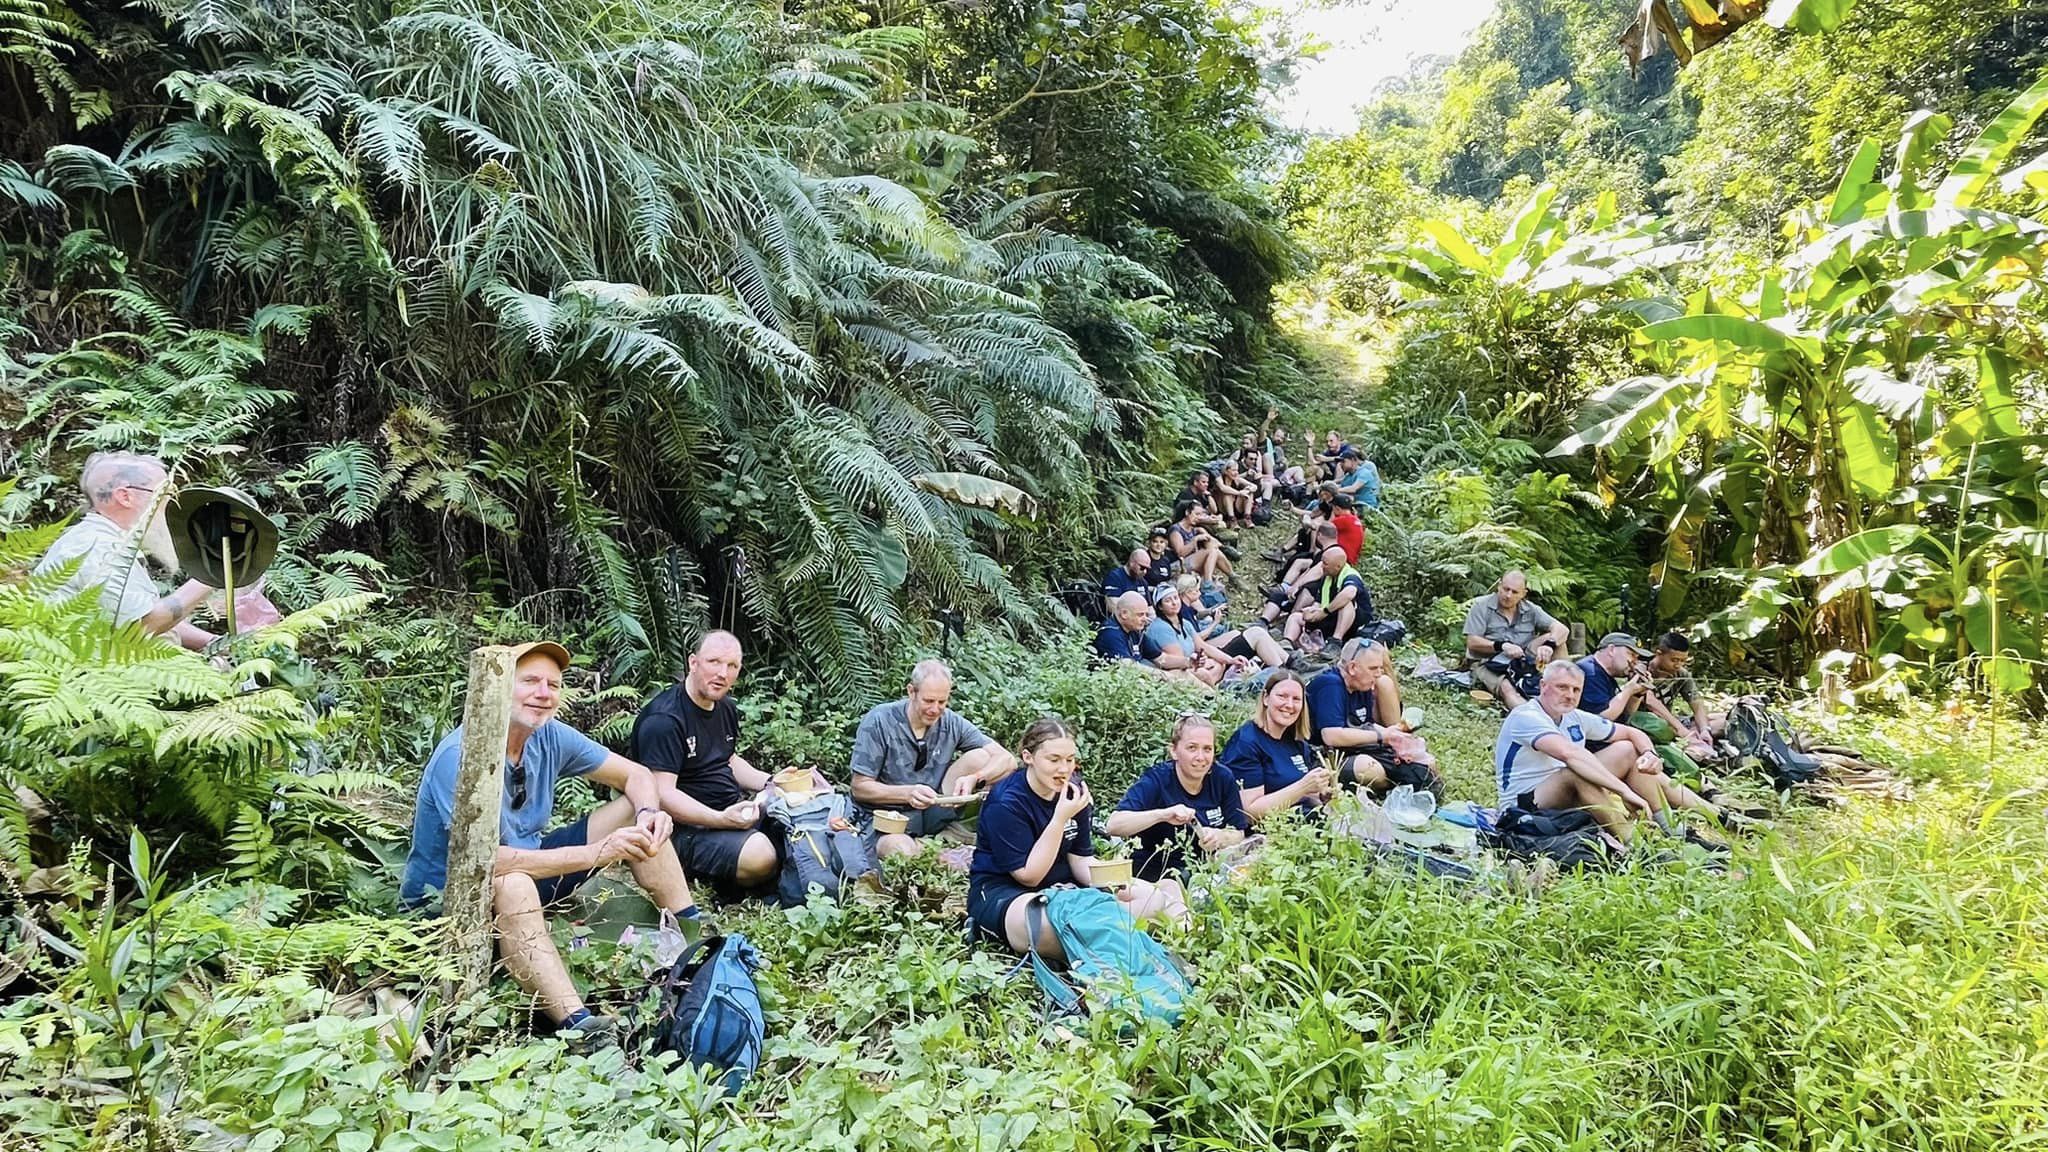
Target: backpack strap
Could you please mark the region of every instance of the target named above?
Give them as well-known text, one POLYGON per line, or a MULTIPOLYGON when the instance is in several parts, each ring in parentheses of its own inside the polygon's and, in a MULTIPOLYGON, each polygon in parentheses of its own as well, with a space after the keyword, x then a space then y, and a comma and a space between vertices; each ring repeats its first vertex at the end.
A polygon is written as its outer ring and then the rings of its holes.
POLYGON ((1042 893, 1032 895, 1026 906, 1028 959, 1038 983, 1046 993, 1051 1005, 1063 1014, 1073 1014, 1082 1011, 1082 997, 1078 990, 1053 968, 1040 951, 1038 941, 1046 922, 1045 907, 1046 896, 1042 893))

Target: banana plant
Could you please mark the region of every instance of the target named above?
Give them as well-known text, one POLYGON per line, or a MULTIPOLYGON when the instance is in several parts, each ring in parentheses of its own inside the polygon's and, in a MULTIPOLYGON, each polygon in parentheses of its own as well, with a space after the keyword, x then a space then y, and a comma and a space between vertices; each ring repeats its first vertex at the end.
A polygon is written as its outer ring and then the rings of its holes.
MULTIPOLYGON (((1994 117, 1944 174, 1933 165, 1951 127, 1946 117, 1922 114, 1908 121, 1888 165, 1875 141, 1858 150, 1831 196, 1792 215, 1792 250, 1734 294, 1704 287, 1687 298, 1683 313, 1646 323, 1636 334, 1642 359, 1657 371, 1622 380, 1596 393, 1581 412, 1577 432, 1551 449, 1552 456, 1587 451, 1641 461, 1658 487, 1643 494, 1667 515, 1665 548, 1656 572, 1664 615, 1681 610, 1694 576, 1718 563, 1759 574, 1723 620, 1754 637, 1775 624, 1781 656, 1801 660, 1831 648, 1866 654, 1883 636, 1876 609, 1900 610, 1901 588, 1876 578, 1876 568, 1912 551, 1925 563, 1978 577, 2004 568, 1957 535, 1938 548, 1920 524, 1975 524, 1992 534, 2039 525, 2038 446, 2030 446, 2022 396, 2041 359, 2048 238, 2036 161, 2014 165, 2013 155, 2048 108, 2047 75, 1994 117), (1957 481, 1974 460, 1971 484, 1957 481)), ((1966 658, 1989 633, 1964 627, 1955 652, 1966 658)), ((1937 612, 1966 611, 1961 598, 1949 596, 1937 612)))

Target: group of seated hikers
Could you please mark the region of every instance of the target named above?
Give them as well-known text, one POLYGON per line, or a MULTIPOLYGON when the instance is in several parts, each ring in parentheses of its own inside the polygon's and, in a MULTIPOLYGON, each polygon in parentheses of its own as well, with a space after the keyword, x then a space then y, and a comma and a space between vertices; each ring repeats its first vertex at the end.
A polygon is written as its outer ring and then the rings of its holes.
POLYGON ((1228 680, 1255 689, 1263 671, 1292 665, 1296 652, 1320 653, 1354 637, 1376 621, 1370 592, 1355 566, 1367 542, 1360 505, 1378 506, 1379 472, 1335 432, 1327 434, 1328 458, 1314 457, 1310 466, 1321 479, 1311 488, 1308 468, 1287 464, 1284 435, 1246 431, 1237 455, 1194 472, 1177 499, 1169 521, 1152 527, 1144 547, 1134 549, 1101 579, 1102 618, 1094 650, 1103 659, 1128 661, 1169 678, 1194 681, 1213 688, 1228 680), (1264 604, 1238 628, 1230 627, 1227 582, 1241 556, 1214 533, 1218 529, 1270 522, 1276 492, 1300 505, 1295 540, 1267 556, 1276 563, 1276 583, 1264 589, 1264 604))
MULTIPOLYGON (((967 916, 977 937, 1058 961, 1060 941, 1030 916, 1033 900, 1054 887, 1095 882, 1097 817, 1074 730, 1056 715, 1031 722, 1012 751, 950 707, 954 675, 941 660, 918 662, 899 697, 876 705, 860 719, 849 757, 848 795, 816 768, 771 775, 739 754, 742 641, 725 630, 704 635, 681 677, 642 706, 622 756, 557 719, 570 652, 550 640, 513 647, 509 726, 489 898, 506 969, 572 1043, 608 1043, 616 1025, 587 1009, 549 932, 547 917, 596 872, 621 863, 663 913, 698 919, 693 884, 731 899, 771 893, 793 900, 789 817, 795 795, 830 797, 832 833, 852 837, 868 861, 932 851, 969 872, 967 916), (578 776, 605 787, 611 798, 558 826, 557 786, 578 776)), ((1352 565, 1363 537, 1350 495, 1324 486, 1303 510, 1303 540, 1261 622, 1233 632, 1181 543, 1202 532, 1185 506, 1175 520, 1189 535, 1158 534, 1103 586, 1113 615, 1097 645, 1105 654, 1210 685, 1257 662, 1253 716, 1222 739, 1207 714, 1183 712, 1161 736, 1164 758, 1141 773, 1099 827, 1107 836, 1135 841, 1131 879, 1115 895, 1134 923, 1189 916, 1183 881, 1200 859, 1249 853, 1256 825, 1291 812, 1315 821, 1341 792, 1371 799, 1403 786, 1441 794, 1441 779, 1384 643, 1354 633, 1372 618, 1369 598, 1352 565), (1330 665, 1305 679, 1286 648, 1313 630, 1340 644, 1330 665), (1284 644, 1265 627, 1285 613, 1284 644)), ((1673 814, 1688 809, 1729 824, 1738 811, 1690 785, 1726 720, 1708 711, 1689 672, 1686 637, 1670 632, 1652 652, 1627 633, 1609 633, 1581 660, 1564 657, 1567 628, 1529 599, 1526 575, 1511 571, 1468 608, 1464 641, 1477 695, 1508 708, 1493 754, 1501 813, 1588 812, 1614 841, 1627 844, 1645 819, 1676 835, 1697 836, 1673 814)), ((212 639, 187 621, 212 590, 194 581, 163 595, 137 556, 161 548, 164 465, 151 457, 102 452, 88 461, 80 482, 92 511, 58 538, 35 571, 64 578, 50 596, 92 593, 113 620, 201 649, 212 639)), ((399 899, 407 909, 435 909, 446 886, 464 729, 459 726, 440 741, 422 771, 399 899)), ((1270 436, 1257 484, 1300 485, 1323 460, 1293 468, 1270 436)), ((1220 493, 1210 513, 1219 525, 1238 512, 1220 493)), ((1352 464, 1333 434, 1335 470, 1352 464)))
MULTIPOLYGON (((605 1042, 616 1026, 583 1005, 544 918, 596 871, 621 862, 658 907, 685 920, 699 917, 692 885, 735 899, 772 894, 786 854, 781 829, 763 815, 790 786, 739 755, 739 715, 731 697, 742 667, 741 642, 728 631, 704 636, 680 681, 648 700, 633 725, 629 756, 610 751, 557 718, 568 651, 546 640, 516 647, 500 828, 490 892, 505 968, 573 1041, 605 1042), (555 825, 557 785, 579 776, 618 794, 581 817, 555 825)), ((1013 752, 950 707, 954 676, 935 658, 915 665, 902 694, 864 714, 853 739, 846 823, 875 859, 971 846, 967 911, 975 935, 1020 952, 1032 949, 1028 911, 1032 898, 1058 886, 1092 884, 1098 823, 1074 731, 1061 717, 1045 715, 1025 728, 1013 752)), ((1245 849, 1255 825, 1283 811, 1317 815, 1342 790, 1377 796, 1400 784, 1440 791, 1436 764, 1404 722, 1390 656, 1382 645, 1355 639, 1313 680, 1279 668, 1260 687, 1254 716, 1221 742, 1209 716, 1185 712, 1164 735, 1164 759, 1142 772, 1100 826, 1109 836, 1134 840, 1133 879, 1115 894, 1135 922, 1188 917, 1182 879, 1197 858, 1245 849)), ((406 908, 433 910, 445 885, 463 728, 443 738, 422 773, 399 899, 406 908)), ((807 793, 834 792, 835 784, 813 769, 800 786, 807 793)), ((1037 952, 1058 961, 1059 941, 1041 928, 1037 952)))

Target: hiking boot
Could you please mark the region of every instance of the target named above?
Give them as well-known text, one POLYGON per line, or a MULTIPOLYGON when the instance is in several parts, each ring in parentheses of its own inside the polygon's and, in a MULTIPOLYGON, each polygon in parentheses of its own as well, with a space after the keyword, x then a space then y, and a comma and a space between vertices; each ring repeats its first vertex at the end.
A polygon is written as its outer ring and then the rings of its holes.
POLYGON ((1238 548, 1231 544, 1222 544, 1220 547, 1221 552, 1227 560, 1234 562, 1238 561, 1241 556, 1241 552, 1238 548))
POLYGON ((593 1013, 575 1024, 558 1028, 555 1035, 566 1043, 571 1052, 586 1054, 609 1048, 617 1047, 619 1043, 619 1024, 614 1018, 593 1013))

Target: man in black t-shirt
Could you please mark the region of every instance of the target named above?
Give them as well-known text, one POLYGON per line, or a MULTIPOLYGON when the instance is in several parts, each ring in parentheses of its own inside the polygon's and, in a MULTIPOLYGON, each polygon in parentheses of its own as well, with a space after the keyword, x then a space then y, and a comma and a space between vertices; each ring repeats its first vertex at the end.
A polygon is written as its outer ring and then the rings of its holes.
POLYGON ((757 798, 772 787, 772 778, 737 755, 738 715, 729 696, 740 672, 742 653, 738 639, 728 631, 708 632, 689 661, 686 677, 649 700, 637 717, 631 734, 632 757, 654 771, 663 808, 674 819, 674 845, 688 875, 749 889, 773 883, 780 868, 777 846, 762 829, 762 807, 757 798))

